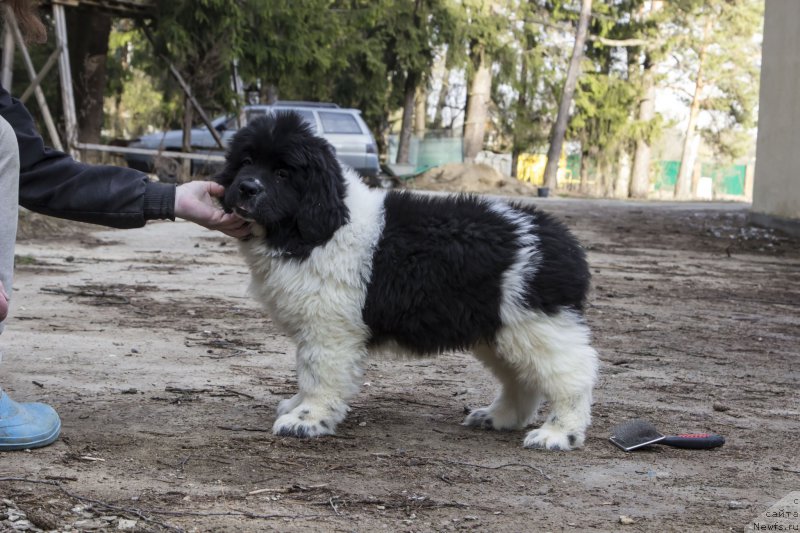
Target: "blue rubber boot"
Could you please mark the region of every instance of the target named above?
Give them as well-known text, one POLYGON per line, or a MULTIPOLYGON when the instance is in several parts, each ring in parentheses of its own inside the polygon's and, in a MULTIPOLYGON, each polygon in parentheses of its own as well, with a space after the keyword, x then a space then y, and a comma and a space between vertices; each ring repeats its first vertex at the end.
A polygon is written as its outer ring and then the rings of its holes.
POLYGON ((7 394, 0 389, 0 451, 19 450, 46 446, 57 440, 61 427, 60 418, 53 408, 48 405, 40 403, 18 403, 11 400, 7 394))

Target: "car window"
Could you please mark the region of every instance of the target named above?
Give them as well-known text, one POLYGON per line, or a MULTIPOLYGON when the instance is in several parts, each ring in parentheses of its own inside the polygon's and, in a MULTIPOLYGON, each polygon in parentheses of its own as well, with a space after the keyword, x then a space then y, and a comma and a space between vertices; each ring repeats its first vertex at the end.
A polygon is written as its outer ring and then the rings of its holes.
POLYGON ((352 115, 345 113, 337 113, 320 111, 319 115, 325 133, 340 134, 362 134, 361 128, 356 120, 352 115))
POLYGON ((261 117, 266 116, 266 110, 262 109, 251 109, 246 111, 246 121, 248 124, 257 118, 261 117))
MULTIPOLYGON (((300 115, 305 122, 311 127, 312 132, 316 132, 317 129, 315 117, 312 111, 292 109, 292 111, 300 115)), ((246 111, 247 124, 251 122, 255 119, 265 116, 269 113, 272 113, 276 111, 275 109, 250 109, 246 111)))
POLYGON ((293 110, 300 115, 303 119, 311 128, 312 132, 316 133, 317 129, 316 121, 314 115, 312 111, 304 110, 293 110))

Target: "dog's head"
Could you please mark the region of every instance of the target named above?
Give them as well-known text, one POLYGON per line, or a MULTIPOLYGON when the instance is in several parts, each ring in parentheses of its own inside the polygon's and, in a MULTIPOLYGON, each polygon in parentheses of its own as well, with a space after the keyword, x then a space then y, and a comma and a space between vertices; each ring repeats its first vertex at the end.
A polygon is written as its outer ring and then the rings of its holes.
POLYGON ((347 222, 349 214, 344 202, 345 182, 341 168, 329 143, 313 134, 310 128, 297 113, 279 112, 273 115, 255 119, 234 136, 228 151, 224 170, 214 179, 226 188, 222 207, 264 228, 268 242, 286 255, 306 257, 314 247, 326 243, 337 229, 347 222))

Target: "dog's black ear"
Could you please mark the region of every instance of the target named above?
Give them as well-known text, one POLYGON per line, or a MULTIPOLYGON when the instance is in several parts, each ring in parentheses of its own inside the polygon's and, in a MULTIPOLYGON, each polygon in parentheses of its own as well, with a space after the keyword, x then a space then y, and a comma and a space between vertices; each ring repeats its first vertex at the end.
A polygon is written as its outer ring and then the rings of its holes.
POLYGON ((324 139, 312 138, 305 147, 307 161, 305 190, 296 215, 297 228, 303 240, 310 244, 320 244, 326 242, 336 230, 348 221, 349 212, 344 202, 345 192, 345 183, 341 168, 330 145, 324 139))

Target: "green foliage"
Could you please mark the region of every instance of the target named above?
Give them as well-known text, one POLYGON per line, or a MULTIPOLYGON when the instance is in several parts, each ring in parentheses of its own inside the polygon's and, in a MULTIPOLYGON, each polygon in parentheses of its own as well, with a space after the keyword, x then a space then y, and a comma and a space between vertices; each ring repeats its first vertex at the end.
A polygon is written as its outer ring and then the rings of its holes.
POLYGON ((196 99, 210 110, 235 108, 235 96, 232 92, 230 81, 232 61, 240 55, 244 36, 244 15, 241 2, 234 0, 158 0, 157 5, 157 15, 146 29, 151 38, 152 51, 156 58, 146 66, 146 70, 156 79, 169 98, 179 91, 178 85, 169 76, 165 61, 174 63, 185 80, 189 84, 196 99))
POLYGON ((129 21, 123 20, 116 23, 112 28, 109 40, 109 51, 106 64, 108 78, 107 83, 107 94, 111 97, 105 108, 110 112, 111 128, 117 136, 135 137, 144 133, 149 129, 171 127, 178 124, 182 102, 180 98, 165 99, 164 93, 157 87, 154 79, 146 74, 145 68, 155 69, 151 55, 143 56, 142 51, 149 50, 150 46, 141 31, 137 30, 129 21))
POLYGON ((580 78, 574 99, 575 111, 570 123, 570 135, 574 140, 579 140, 584 147, 591 146, 592 150, 583 150, 596 156, 599 163, 611 163, 617 159, 620 151, 628 147, 628 143, 635 139, 635 134, 643 135, 645 129, 653 126, 641 125, 638 129, 632 128, 631 113, 637 96, 635 87, 622 78, 619 74, 606 72, 587 72, 580 78))
MULTIPOLYGON (((670 6, 672 53, 677 59, 683 77, 695 83, 700 82, 703 88, 699 96, 701 109, 709 113, 711 119, 699 131, 715 152, 732 160, 745 154, 750 144, 747 140, 753 135, 748 131, 755 126, 761 50, 760 34, 763 22, 763 0, 679 0, 670 6)), ((689 105, 693 95, 687 94, 685 101, 689 105)))
MULTIPOLYGON (((160 56, 170 58, 186 78, 200 102, 211 113, 238 105, 230 85, 231 65, 235 57, 245 84, 276 88, 281 99, 329 101, 361 109, 368 124, 379 138, 388 130, 389 119, 401 105, 407 79, 420 86, 429 82, 434 57, 446 56, 446 67, 469 78, 480 57, 489 58, 493 74, 491 119, 494 123, 493 148, 518 152, 544 150, 560 94, 578 14, 576 0, 160 0, 158 17, 145 25, 154 37, 151 44, 136 27, 117 24, 109 57, 109 94, 115 95, 125 112, 159 128, 166 122, 179 125, 182 96, 160 56)), ((762 14, 759 0, 675 0, 663 3, 660 10, 649 12, 650 0, 595 0, 583 71, 573 105, 573 114, 567 140, 591 145, 596 156, 614 162, 623 151, 629 151, 637 139, 657 140, 664 123, 661 117, 639 122, 637 109, 649 79, 666 88, 677 78, 690 81, 696 71, 704 17, 713 16, 713 43, 704 68, 707 84, 701 108, 713 117, 703 133, 719 153, 741 154, 743 136, 754 122, 759 43, 755 38, 762 14), (673 58, 671 77, 657 74, 673 58)))
POLYGON ((557 104, 555 96, 561 85, 561 79, 554 75, 553 63, 560 64, 566 58, 559 49, 548 45, 549 38, 540 25, 534 21, 544 17, 543 8, 535 2, 519 2, 506 23, 511 28, 507 34, 497 34, 503 46, 495 50, 494 57, 499 68, 495 78, 492 95, 496 115, 495 124, 499 134, 498 141, 491 148, 498 151, 512 150, 516 153, 545 150, 551 124, 557 104))
POLYGON ((623 152, 630 152, 636 141, 642 138, 651 142, 660 134, 661 119, 657 118, 646 122, 638 120, 638 104, 644 93, 644 69, 649 67, 651 46, 614 46, 611 42, 627 42, 633 40, 650 43, 655 36, 652 18, 640 14, 645 0, 619 0, 612 2, 600 3, 595 6, 590 31, 595 38, 589 42, 585 55, 583 74, 579 82, 574 101, 574 111, 569 128, 569 137, 581 143, 581 152, 592 159, 589 163, 598 168, 610 168, 620 159, 623 152))

